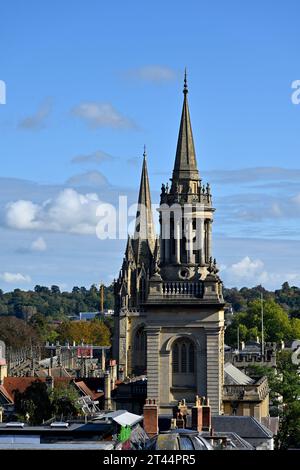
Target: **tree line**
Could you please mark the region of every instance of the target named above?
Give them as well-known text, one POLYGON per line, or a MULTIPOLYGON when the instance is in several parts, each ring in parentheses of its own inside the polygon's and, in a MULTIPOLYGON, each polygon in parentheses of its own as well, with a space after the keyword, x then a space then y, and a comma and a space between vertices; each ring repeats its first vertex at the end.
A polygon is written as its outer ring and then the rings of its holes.
POLYGON ((287 282, 282 285, 282 288, 273 292, 264 289, 261 285, 250 289, 245 287, 239 290, 234 288, 224 290, 224 295, 225 299, 232 307, 233 311, 233 315, 227 315, 227 327, 225 333, 225 341, 229 346, 236 347, 238 333, 240 341, 245 341, 261 339, 261 312, 263 302, 264 332, 264 342, 273 342, 288 341, 300 338, 300 288, 293 286, 291 288, 287 282))
MULTIPOLYGON (((93 285, 90 288, 74 286, 71 292, 61 291, 59 287, 55 285, 50 287, 36 285, 34 290, 24 291, 20 289, 15 289, 11 292, 4 293, 0 288, 0 315, 12 315, 16 317, 27 321, 34 315, 38 313, 50 318, 62 320, 70 316, 78 315, 79 312, 96 311, 100 311, 100 287, 93 285)), ((114 304, 113 297, 113 285, 108 286, 104 286, 104 309, 112 309, 114 304)))
MULTIPOLYGON (((113 319, 106 318, 95 322, 71 322, 71 318, 85 311, 100 311, 100 287, 93 285, 89 288, 74 286, 71 292, 62 291, 55 285, 49 287, 37 285, 33 290, 25 291, 18 289, 5 293, 0 290, 0 337, 9 346, 16 348, 44 343, 46 341, 78 341, 83 340, 97 344, 109 344, 113 328, 113 319)), ((231 346, 236 347, 238 328, 240 341, 247 341, 261 336, 261 307, 260 298, 263 293, 264 305, 265 341, 286 341, 300 337, 300 287, 290 286, 286 281, 279 290, 271 291, 266 290, 262 286, 224 289, 224 297, 228 305, 232 305, 233 315, 227 315, 226 343, 231 346)), ((114 309, 113 285, 104 287, 104 309, 114 309)))

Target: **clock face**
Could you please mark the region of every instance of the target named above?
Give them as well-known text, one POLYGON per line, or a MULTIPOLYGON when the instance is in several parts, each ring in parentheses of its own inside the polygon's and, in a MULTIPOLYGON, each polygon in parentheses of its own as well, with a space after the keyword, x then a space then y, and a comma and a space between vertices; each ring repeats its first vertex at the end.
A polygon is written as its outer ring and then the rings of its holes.
POLYGON ((181 268, 178 273, 179 277, 182 279, 186 279, 186 280, 190 278, 191 274, 190 269, 188 268, 181 268))

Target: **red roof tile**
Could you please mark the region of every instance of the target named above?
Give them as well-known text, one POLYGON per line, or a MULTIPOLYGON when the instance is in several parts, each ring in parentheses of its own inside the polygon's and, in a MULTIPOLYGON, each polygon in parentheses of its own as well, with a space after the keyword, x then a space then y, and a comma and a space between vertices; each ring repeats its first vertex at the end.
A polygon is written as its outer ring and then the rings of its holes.
MULTIPOLYGON (((32 383, 36 382, 41 382, 46 383, 46 377, 4 377, 3 385, 8 394, 12 397, 14 397, 15 390, 23 393, 32 383)), ((69 383, 74 380, 70 377, 54 377, 54 387, 71 384, 69 383)))
POLYGON ((5 388, 3 385, 0 385, 0 393, 2 393, 2 394, 6 399, 8 401, 13 404, 14 402, 13 398, 5 388))

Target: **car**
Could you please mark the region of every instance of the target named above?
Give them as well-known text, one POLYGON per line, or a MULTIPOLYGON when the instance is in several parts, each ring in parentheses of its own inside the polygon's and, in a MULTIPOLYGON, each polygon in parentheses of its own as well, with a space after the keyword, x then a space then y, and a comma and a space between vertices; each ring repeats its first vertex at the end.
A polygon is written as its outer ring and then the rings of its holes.
POLYGON ((166 431, 159 434, 150 439, 146 442, 145 447, 146 450, 183 450, 188 451, 209 450, 213 450, 213 448, 209 442, 205 439, 196 431, 184 429, 171 429, 173 430, 166 431))

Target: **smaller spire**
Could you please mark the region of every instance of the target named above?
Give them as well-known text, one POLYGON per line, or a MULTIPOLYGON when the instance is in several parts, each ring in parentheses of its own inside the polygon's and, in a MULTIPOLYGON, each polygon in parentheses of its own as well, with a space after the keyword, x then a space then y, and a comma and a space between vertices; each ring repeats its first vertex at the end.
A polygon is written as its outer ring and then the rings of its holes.
POLYGON ((183 93, 186 94, 188 93, 187 78, 187 70, 185 67, 184 80, 184 86, 183 93))

